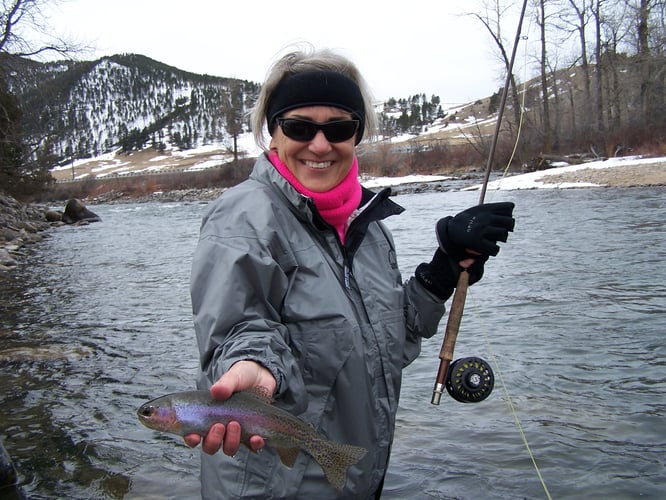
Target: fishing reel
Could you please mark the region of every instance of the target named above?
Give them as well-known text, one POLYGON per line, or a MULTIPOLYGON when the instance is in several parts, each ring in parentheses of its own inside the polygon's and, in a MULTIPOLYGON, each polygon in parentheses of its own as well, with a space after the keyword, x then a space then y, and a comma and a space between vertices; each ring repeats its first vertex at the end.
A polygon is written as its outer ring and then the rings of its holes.
POLYGON ((447 391, 452 398, 459 402, 466 403, 473 403, 482 401, 490 395, 494 386, 494 374, 490 365, 483 359, 476 357, 467 357, 456 360, 450 364, 449 369, 446 376, 445 385, 447 391))

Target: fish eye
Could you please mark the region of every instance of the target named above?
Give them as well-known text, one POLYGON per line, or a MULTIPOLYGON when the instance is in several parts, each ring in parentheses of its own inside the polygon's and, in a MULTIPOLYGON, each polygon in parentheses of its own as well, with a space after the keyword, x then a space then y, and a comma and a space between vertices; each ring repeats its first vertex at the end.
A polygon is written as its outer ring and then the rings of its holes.
POLYGON ((155 410, 155 407, 151 405, 143 405, 139 410, 140 415, 145 417, 149 417, 153 415, 155 410))

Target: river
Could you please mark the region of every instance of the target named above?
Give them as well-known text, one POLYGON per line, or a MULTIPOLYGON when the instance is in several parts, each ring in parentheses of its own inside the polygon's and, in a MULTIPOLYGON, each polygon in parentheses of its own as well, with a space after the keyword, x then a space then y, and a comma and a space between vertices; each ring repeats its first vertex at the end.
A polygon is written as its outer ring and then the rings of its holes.
MULTIPOLYGON (((666 188, 614 188, 490 192, 485 201, 515 201, 517 226, 509 242, 487 266, 484 280, 470 289, 455 356, 479 356, 489 361, 497 376, 492 396, 480 403, 462 404, 445 395, 439 407, 430 404, 442 335, 424 343, 422 356, 405 370, 395 443, 383 499, 547 498, 546 490, 555 499, 600 498, 664 498, 666 477, 666 188)), ((197 499, 199 451, 187 448, 178 438, 149 431, 136 420, 136 408, 151 397, 192 387, 197 365, 188 287, 190 265, 204 204, 156 204, 92 205, 104 221, 86 226, 57 228, 46 240, 27 249, 18 268, 0 277, 0 435, 19 472, 20 490, 9 498, 66 498, 197 499)), ((436 219, 477 203, 477 192, 402 194, 394 199, 409 210, 387 221, 395 236, 403 278, 434 251, 436 219)))

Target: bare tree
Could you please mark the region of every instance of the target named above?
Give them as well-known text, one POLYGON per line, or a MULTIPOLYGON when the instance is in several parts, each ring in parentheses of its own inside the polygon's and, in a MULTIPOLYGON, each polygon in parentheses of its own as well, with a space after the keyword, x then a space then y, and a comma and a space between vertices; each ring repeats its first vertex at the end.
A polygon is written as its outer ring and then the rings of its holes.
POLYGON ((548 84, 547 51, 546 32, 546 23, 547 19, 546 6, 547 0, 538 0, 536 13, 540 34, 540 74, 542 101, 542 132, 543 136, 542 149, 542 153, 550 153, 552 149, 552 134, 550 112, 550 104, 548 84))
POLYGON ((58 0, 2 0, 2 10, 0 14, 0 53, 4 53, 22 57, 32 57, 48 53, 53 53, 64 56, 70 56, 81 49, 76 44, 55 34, 48 24, 48 20, 44 10, 47 4, 52 5, 58 3, 58 0))
POLYGON ((578 59, 583 75, 583 87, 582 112, 581 117, 584 125, 588 125, 592 117, 592 99, 590 67, 588 53, 588 42, 587 38, 588 26, 591 16, 590 12, 593 0, 565 0, 568 8, 559 16, 560 20, 564 22, 565 26, 569 26, 578 35, 580 53, 578 59))
MULTIPOLYGON (((473 17, 480 21, 490 35, 497 50, 506 72, 510 66, 510 57, 511 47, 506 48, 509 42, 504 40, 502 32, 502 23, 506 13, 507 13, 513 5, 503 5, 503 2, 499 0, 493 0, 489 2, 484 2, 484 13, 469 13, 468 15, 473 17)), ((512 98, 515 124, 520 121, 520 101, 515 77, 511 73, 510 80, 510 90, 512 98)))
MULTIPOLYGON (((652 14, 659 7, 663 9, 663 2, 656 0, 640 0, 637 7, 637 17, 636 22, 637 28, 638 58, 641 69, 640 96, 641 109, 646 121, 645 125, 649 127, 661 120, 664 109, 663 98, 664 65, 657 62, 651 46, 652 14)), ((656 51, 663 51, 663 47, 659 47, 656 51)))
POLYGON ((229 84, 228 94, 223 111, 225 115, 227 133, 233 138, 233 145, 232 150, 234 158, 234 166, 238 165, 238 148, 237 141, 239 136, 243 131, 243 116, 244 112, 243 103, 243 90, 239 81, 235 81, 229 84))
POLYGON ((621 50, 626 41, 628 31, 627 12, 626 4, 605 0, 594 0, 594 5, 592 11, 595 27, 595 54, 596 68, 594 80, 594 85, 597 96, 595 113, 597 121, 601 121, 600 129, 606 131, 620 130, 626 121, 630 98, 626 83, 626 73, 627 55, 621 50))
MULTIPOLYGON (((533 0, 535 27, 539 32, 540 45, 534 54, 538 69, 534 76, 539 86, 527 87, 523 95, 527 117, 535 126, 523 128, 520 151, 523 155, 537 153, 534 147, 539 147, 542 153, 555 152, 563 147, 582 146, 607 155, 615 154, 618 144, 636 147, 645 142, 662 137, 666 128, 666 19, 666 0, 533 0)), ((516 2, 511 0, 482 0, 479 12, 469 14, 480 21, 490 35, 500 58, 506 66, 509 52, 502 35, 516 2)), ((508 96, 513 97, 514 124, 521 109, 516 81, 511 74, 508 96)))
POLYGON ((50 177, 45 166, 28 163, 30 152, 27 152, 20 126, 21 118, 20 107, 10 88, 8 78, 12 69, 12 62, 24 58, 36 57, 50 53, 55 53, 62 56, 72 54, 80 50, 76 45, 58 36, 48 29, 48 25, 44 10, 47 4, 52 5, 58 0, 2 0, 0 15, 0 185, 13 194, 24 194, 35 187, 43 185, 50 177))
POLYGON ((591 15, 593 16, 595 24, 595 59, 597 64, 597 68, 595 74, 596 102, 596 110, 595 115, 596 117, 597 129, 602 137, 604 137, 603 107, 604 109, 602 77, 601 52, 602 44, 601 11, 603 0, 591 0, 591 15))
MULTIPOLYGON (((490 36, 496 49, 500 60, 504 68, 505 75, 509 75, 509 85, 508 94, 511 98, 511 109, 513 113, 512 120, 504 120, 510 134, 515 136, 511 141, 518 141, 517 150, 521 163, 525 154, 525 142, 524 137, 517 137, 519 124, 529 118, 523 114, 523 106, 515 76, 510 70, 511 66, 511 42, 504 39, 503 28, 511 16, 512 11, 515 6, 515 2, 504 0, 483 0, 483 12, 476 12, 466 14, 477 19, 484 27, 490 36)), ((490 149, 490 146, 481 145, 484 149, 490 149)))

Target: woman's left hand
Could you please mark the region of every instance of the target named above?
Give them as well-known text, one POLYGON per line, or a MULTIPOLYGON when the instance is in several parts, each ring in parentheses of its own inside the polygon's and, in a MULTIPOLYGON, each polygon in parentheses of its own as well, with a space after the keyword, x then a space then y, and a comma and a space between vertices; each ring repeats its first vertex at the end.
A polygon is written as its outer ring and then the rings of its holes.
POLYGON ((488 257, 497 255, 500 249, 497 243, 507 241, 509 233, 513 231, 515 224, 515 220, 512 216, 514 202, 499 202, 478 205, 461 212, 454 217, 446 217, 439 220, 436 226, 436 232, 440 246, 444 252, 455 260, 460 261, 478 256, 488 257))

